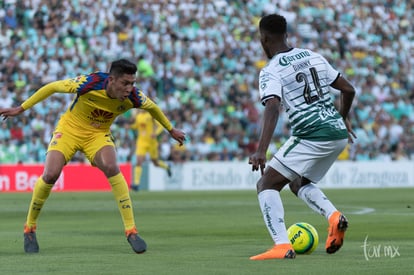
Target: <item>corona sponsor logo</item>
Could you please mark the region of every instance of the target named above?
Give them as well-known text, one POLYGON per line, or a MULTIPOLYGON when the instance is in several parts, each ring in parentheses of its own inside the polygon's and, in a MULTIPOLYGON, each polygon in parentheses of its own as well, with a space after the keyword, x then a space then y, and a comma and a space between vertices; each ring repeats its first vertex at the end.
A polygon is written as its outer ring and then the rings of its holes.
POLYGON ((90 113, 93 118, 97 118, 110 119, 112 118, 114 114, 113 113, 98 109, 96 109, 90 113))
POLYGON ((307 51, 303 51, 294 55, 288 55, 282 56, 279 60, 279 64, 282 66, 286 66, 290 65, 292 61, 296 61, 301 59, 306 58, 310 56, 310 53, 307 51))

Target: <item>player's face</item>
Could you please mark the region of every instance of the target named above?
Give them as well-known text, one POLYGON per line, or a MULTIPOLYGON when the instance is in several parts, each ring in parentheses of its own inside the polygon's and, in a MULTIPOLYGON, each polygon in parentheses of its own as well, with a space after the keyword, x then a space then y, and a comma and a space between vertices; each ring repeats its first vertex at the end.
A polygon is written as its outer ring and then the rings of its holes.
POLYGON ((110 77, 109 83, 108 87, 111 89, 107 89, 111 98, 116 98, 121 101, 124 101, 130 94, 133 90, 135 82, 135 75, 127 74, 125 74, 119 77, 110 77))

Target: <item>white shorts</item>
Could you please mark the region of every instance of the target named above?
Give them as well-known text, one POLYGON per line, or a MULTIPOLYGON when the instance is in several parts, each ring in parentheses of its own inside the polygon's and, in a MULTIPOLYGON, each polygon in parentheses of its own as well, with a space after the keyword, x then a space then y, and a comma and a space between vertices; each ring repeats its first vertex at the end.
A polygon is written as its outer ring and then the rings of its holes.
POLYGON ((290 137, 280 148, 269 162, 268 165, 280 173, 287 178, 292 181, 299 177, 304 177, 315 183, 321 180, 326 173, 346 146, 348 142, 348 139, 335 140, 331 141, 312 141, 301 139, 297 137, 290 137))

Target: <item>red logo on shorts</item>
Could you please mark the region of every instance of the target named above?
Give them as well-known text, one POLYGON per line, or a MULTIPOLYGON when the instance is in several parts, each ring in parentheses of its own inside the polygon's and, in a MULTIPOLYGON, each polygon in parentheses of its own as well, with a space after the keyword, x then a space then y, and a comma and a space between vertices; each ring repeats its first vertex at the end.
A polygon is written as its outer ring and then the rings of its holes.
POLYGON ((62 137, 62 133, 58 132, 54 134, 54 138, 57 139, 61 138, 62 137))

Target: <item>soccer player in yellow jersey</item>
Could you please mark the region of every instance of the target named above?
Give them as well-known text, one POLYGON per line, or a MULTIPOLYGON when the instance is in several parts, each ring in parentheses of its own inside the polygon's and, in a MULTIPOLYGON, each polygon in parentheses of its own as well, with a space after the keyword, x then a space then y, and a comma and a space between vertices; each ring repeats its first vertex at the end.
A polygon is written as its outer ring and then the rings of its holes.
POLYGON ((141 177, 142 173, 142 166, 148 153, 151 160, 156 167, 162 168, 166 170, 169 176, 171 176, 171 171, 169 165, 163 161, 159 159, 159 155, 158 146, 159 148, 158 136, 162 133, 163 129, 162 125, 157 121, 146 111, 141 109, 137 111, 134 122, 131 126, 132 129, 136 129, 138 136, 136 142, 136 164, 134 168, 134 181, 131 187, 133 190, 138 191, 141 177))
POLYGON ((74 99, 57 124, 49 145, 43 173, 38 179, 35 184, 24 228, 24 249, 26 253, 37 253, 39 249, 35 231, 39 214, 63 168, 77 151, 82 151, 91 163, 102 171, 109 181, 121 215, 127 239, 135 253, 144 253, 147 248, 145 241, 139 236, 136 227, 131 199, 126 181, 117 163, 115 145, 110 131, 110 127, 116 117, 132 108, 139 108, 147 110, 169 133, 181 146, 185 139, 185 133, 180 130, 173 128, 169 120, 157 105, 152 101, 140 90, 135 87, 137 66, 125 58, 112 62, 109 73, 99 72, 79 76, 72 79, 61 80, 52 82, 42 87, 18 107, 0 109, 0 115, 4 119, 21 114, 26 110, 55 93, 74 93, 74 99))

